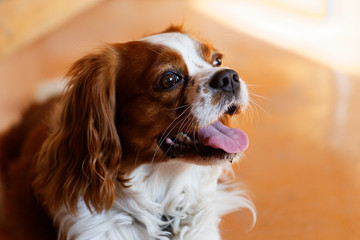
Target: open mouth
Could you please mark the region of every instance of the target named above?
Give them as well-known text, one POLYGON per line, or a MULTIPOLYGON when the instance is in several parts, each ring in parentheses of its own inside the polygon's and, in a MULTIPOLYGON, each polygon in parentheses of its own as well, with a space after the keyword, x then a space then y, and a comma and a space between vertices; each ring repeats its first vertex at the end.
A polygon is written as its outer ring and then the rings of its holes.
POLYGON ((240 108, 236 105, 234 104, 232 104, 225 112, 225 114, 229 114, 227 115, 231 116, 238 112, 240 108))
MULTIPOLYGON (((181 132, 168 136, 165 140, 158 140, 158 144, 166 154, 171 157, 180 157, 194 154, 198 154, 203 157, 216 157, 221 159, 236 155, 247 149, 249 143, 247 135, 239 129, 227 127, 218 120, 210 125, 200 129, 198 131, 189 133, 181 132)), ((230 107, 226 113, 230 115, 234 114, 238 109, 235 107, 230 107)))

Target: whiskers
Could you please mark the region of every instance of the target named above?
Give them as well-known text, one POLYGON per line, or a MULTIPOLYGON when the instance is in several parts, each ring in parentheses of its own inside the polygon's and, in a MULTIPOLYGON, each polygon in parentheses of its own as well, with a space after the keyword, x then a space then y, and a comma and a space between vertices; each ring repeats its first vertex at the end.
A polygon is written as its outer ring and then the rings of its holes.
MULTIPOLYGON (((177 130, 176 136, 174 140, 175 141, 177 140, 179 135, 182 133, 186 133, 192 128, 193 124, 194 117, 190 118, 191 115, 188 115, 182 122, 180 126, 178 132, 177 130), (183 129, 186 128, 186 129, 184 132, 183 129)), ((172 146, 170 144, 170 146, 167 150, 162 158, 162 159, 168 154, 171 149, 172 146)), ((183 144, 184 143, 180 142, 180 146, 183 146, 183 144)))
MULTIPOLYGON (((188 112, 191 107, 192 106, 186 105, 182 105, 184 106, 181 106, 173 109, 176 110, 180 108, 186 107, 182 113, 178 116, 171 122, 163 133, 161 137, 159 138, 157 146, 155 151, 153 155, 152 162, 154 162, 154 160, 157 154, 160 149, 160 147, 166 139, 175 128, 177 126, 181 123, 179 130, 181 129, 185 121, 189 118, 190 114, 183 119, 182 121, 178 121, 184 114, 188 112)), ((168 153, 169 149, 168 150, 164 156, 168 153)), ((178 133, 180 133, 179 131, 178 133)))
MULTIPOLYGON (((264 96, 258 95, 260 94, 255 94, 252 90, 248 89, 249 97, 249 104, 248 108, 245 111, 245 116, 249 116, 251 121, 252 120, 256 118, 260 118, 260 114, 259 110, 268 116, 270 116, 270 114, 263 108, 259 102, 259 98, 262 102, 262 100, 273 101, 273 100, 264 96)), ((252 84, 248 84, 246 85, 250 88, 256 87, 257 86, 252 84)))
POLYGON ((183 105, 175 108, 164 109, 168 111, 173 111, 178 110, 189 106, 187 105, 183 105))

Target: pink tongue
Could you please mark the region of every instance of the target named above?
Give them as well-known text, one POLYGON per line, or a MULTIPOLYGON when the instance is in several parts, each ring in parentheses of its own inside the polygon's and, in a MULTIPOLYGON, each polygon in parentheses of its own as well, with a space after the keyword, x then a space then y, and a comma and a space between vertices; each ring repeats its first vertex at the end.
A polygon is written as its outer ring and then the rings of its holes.
POLYGON ((234 128, 230 128, 224 125, 219 121, 218 121, 206 127, 199 130, 198 135, 199 133, 199 138, 202 144, 216 148, 221 149, 228 153, 237 153, 246 150, 249 144, 248 137, 244 132, 239 129, 234 128))

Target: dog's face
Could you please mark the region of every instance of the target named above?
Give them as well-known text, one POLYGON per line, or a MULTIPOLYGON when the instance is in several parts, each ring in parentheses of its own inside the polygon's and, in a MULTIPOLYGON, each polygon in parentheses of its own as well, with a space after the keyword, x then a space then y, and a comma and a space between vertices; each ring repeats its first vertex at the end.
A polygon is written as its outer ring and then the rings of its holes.
POLYGON ((248 103, 248 95, 246 86, 235 71, 222 66, 222 55, 209 44, 184 33, 177 28, 172 27, 165 32, 147 37, 140 40, 121 44, 111 44, 99 51, 87 55, 76 62, 67 74, 70 79, 67 91, 60 102, 60 107, 58 111, 61 115, 53 131, 42 145, 37 168, 37 177, 34 183, 35 190, 44 200, 51 212, 55 212, 64 203, 71 213, 76 213, 78 199, 81 195, 88 208, 100 212, 104 209, 110 209, 114 203, 119 183, 125 185, 127 181, 127 174, 143 163, 167 161, 174 158, 184 161, 205 165, 231 161, 248 147, 248 140, 246 134, 240 130, 224 126, 228 117, 243 110, 248 103))
POLYGON ((166 161, 170 158, 177 158, 202 164, 212 164, 216 161, 231 160, 246 148, 248 144, 246 134, 237 129, 231 129, 224 126, 221 122, 226 121, 227 117, 239 112, 248 105, 248 95, 246 86, 234 70, 222 66, 222 55, 209 44, 186 34, 177 31, 158 34, 144 38, 139 41, 119 45, 120 63, 118 74, 116 80, 116 110, 117 118, 116 123, 123 151, 123 160, 126 164, 138 164, 146 162, 166 161))

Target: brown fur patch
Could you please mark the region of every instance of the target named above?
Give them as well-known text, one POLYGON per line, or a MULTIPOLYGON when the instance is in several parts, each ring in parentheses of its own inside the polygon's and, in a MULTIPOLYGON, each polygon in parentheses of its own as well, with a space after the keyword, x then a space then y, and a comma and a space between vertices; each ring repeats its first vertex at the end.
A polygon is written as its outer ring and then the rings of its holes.
POLYGON ((201 106, 204 106, 205 104, 205 99, 203 98, 201 98, 200 101, 201 106))
POLYGON ((54 103, 59 99, 53 99, 44 104, 38 105, 33 105, 24 113, 20 122, 12 127, 0 137, 0 161, 2 173, 2 179, 4 183, 5 217, 5 230, 10 239, 30 239, 28 240, 56 239, 56 233, 51 220, 34 195, 32 187, 32 181, 34 176, 36 163, 36 157, 42 143, 46 138, 49 130, 45 120, 54 107, 54 103))
POLYGON ((211 104, 214 106, 218 105, 222 97, 221 93, 218 91, 216 92, 214 92, 212 96, 211 104))
POLYGON ((208 87, 204 87, 202 88, 204 93, 207 94, 209 93, 209 88, 208 87))
POLYGON ((213 48, 211 44, 209 43, 201 42, 197 43, 199 44, 199 50, 201 51, 199 51, 203 59, 207 62, 211 63, 213 51, 213 48))
POLYGON ((216 57, 220 57, 221 59, 223 56, 224 55, 220 53, 215 49, 213 47, 210 43, 206 42, 198 42, 199 48, 199 52, 203 59, 207 62, 211 64, 212 64, 216 57))

